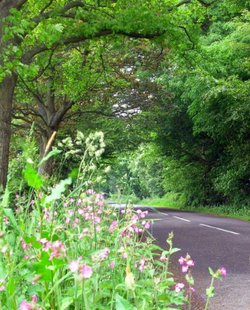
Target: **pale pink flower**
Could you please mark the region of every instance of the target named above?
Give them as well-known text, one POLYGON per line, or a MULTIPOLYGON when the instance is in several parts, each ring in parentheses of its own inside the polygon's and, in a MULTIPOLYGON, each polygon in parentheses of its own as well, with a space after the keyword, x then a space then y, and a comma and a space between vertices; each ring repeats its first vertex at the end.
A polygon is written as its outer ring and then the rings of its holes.
POLYGON ((87 195, 93 195, 95 193, 93 189, 88 189, 86 192, 87 195))
POLYGON ((140 272, 143 272, 145 267, 145 260, 144 259, 140 259, 140 264, 139 268, 140 272))
POLYGON ((32 305, 25 300, 20 304, 20 310, 32 310, 32 305))
POLYGON ((85 211, 83 210, 85 209, 78 209, 78 211, 79 215, 83 215, 85 211))
POLYGON ((183 265, 182 268, 182 272, 185 273, 187 272, 189 267, 187 265, 183 265))
POLYGON ((160 261, 165 262, 169 261, 168 260, 168 259, 163 253, 160 258, 160 261))
POLYGON ((181 256, 178 261, 179 261, 179 262, 182 267, 182 272, 184 273, 188 272, 189 268, 194 266, 194 262, 191 258, 189 254, 188 253, 184 259, 182 256, 181 256))
POLYGON ((9 224, 9 220, 8 217, 4 216, 3 217, 3 221, 7 226, 9 224))
POLYGON ((39 298, 35 295, 33 295, 31 299, 33 303, 37 303, 38 299, 39 298))
POLYGON ((185 285, 182 283, 177 283, 175 286, 175 290, 176 292, 180 292, 184 287, 185 285))
POLYGON ((113 269, 115 268, 115 262, 113 260, 109 265, 110 268, 113 269))
POLYGON ((110 252, 110 249, 108 248, 106 248, 102 250, 98 253, 94 255, 93 255, 92 259, 98 261, 102 261, 106 259, 107 259, 108 256, 110 252))
POLYGON ((194 266, 194 264, 193 259, 192 261, 191 259, 186 262, 186 263, 189 267, 194 266))
POLYGON ((80 271, 83 278, 89 278, 91 277, 93 272, 91 267, 86 265, 82 265, 80 271))
POLYGON ((115 230, 118 225, 118 222, 117 221, 113 221, 109 227, 109 231, 111 232, 115 230))
POLYGON ((218 270, 219 272, 222 276, 226 276, 227 274, 227 272, 225 268, 223 267, 218 270))
POLYGON ((69 265, 69 268, 72 273, 73 271, 73 273, 78 271, 80 266, 78 261, 71 261, 69 265))
POLYGON ((4 279, 0 279, 0 292, 1 292, 5 290, 4 279))
POLYGON ((42 275, 34 275, 36 276, 32 279, 31 283, 34 285, 35 284, 40 280, 41 276, 42 275))
POLYGON ((125 252, 122 253, 122 258, 125 259, 128 257, 127 253, 125 252))
POLYGON ((43 238, 39 240, 40 243, 44 245, 45 244, 49 241, 45 238, 43 238))
POLYGON ((181 256, 178 261, 179 261, 180 265, 183 265, 185 261, 185 259, 181 256))

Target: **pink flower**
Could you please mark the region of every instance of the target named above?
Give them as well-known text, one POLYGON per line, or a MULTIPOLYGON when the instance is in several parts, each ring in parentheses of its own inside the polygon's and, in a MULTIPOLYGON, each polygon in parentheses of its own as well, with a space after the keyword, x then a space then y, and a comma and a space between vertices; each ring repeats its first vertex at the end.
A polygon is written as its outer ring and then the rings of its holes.
POLYGON ((168 259, 163 253, 160 258, 160 261, 165 262, 169 261, 168 260, 168 259))
POLYGON ((110 226, 109 228, 109 232, 113 232, 116 228, 118 226, 118 222, 117 221, 113 221, 110 226))
POLYGON ((93 195, 95 193, 93 189, 88 189, 86 192, 87 195, 93 195))
POLYGON ((69 265, 69 267, 70 271, 74 273, 74 272, 78 271, 80 266, 78 261, 71 261, 69 265))
POLYGON ((33 303, 37 303, 38 299, 39 298, 35 295, 32 296, 32 301, 33 303))
POLYGON ((7 226, 9 224, 9 220, 8 217, 4 216, 3 219, 4 222, 7 226))
POLYGON ((192 267, 190 266, 194 266, 194 264, 193 260, 189 259, 191 260, 189 260, 186 262, 187 266, 192 267))
POLYGON ((194 266, 194 262, 191 258, 189 254, 188 253, 184 259, 182 256, 181 256, 178 261, 179 261, 179 262, 182 267, 182 272, 184 273, 188 272, 189 268, 194 266))
POLYGON ((0 279, 0 292, 4 291, 5 289, 4 280, 2 279, 0 279))
POLYGON ((113 260, 109 265, 110 268, 113 269, 114 269, 115 265, 115 262, 113 260))
POLYGON ((92 258, 93 260, 102 261, 106 259, 107 259, 108 256, 110 252, 110 249, 108 248, 106 248, 102 250, 98 253, 94 255, 93 256, 92 258))
POLYGON ((181 256, 178 261, 179 261, 180 265, 183 265, 185 261, 185 259, 181 256))
POLYGON ((32 310, 32 305, 25 300, 20 304, 20 310, 32 310))
POLYGON ((143 272, 144 270, 145 264, 145 260, 143 259, 140 260, 140 264, 139 268, 140 272, 143 272))
POLYGON ((221 274, 219 275, 226 276, 227 274, 226 269, 223 267, 221 268, 217 271, 221 274))
POLYGON ((80 271, 83 278, 89 278, 91 277, 93 272, 91 267, 86 265, 82 265, 80 271))
POLYGON ((182 283, 177 283, 175 286, 175 290, 176 292, 180 292, 184 287, 185 285, 182 283))

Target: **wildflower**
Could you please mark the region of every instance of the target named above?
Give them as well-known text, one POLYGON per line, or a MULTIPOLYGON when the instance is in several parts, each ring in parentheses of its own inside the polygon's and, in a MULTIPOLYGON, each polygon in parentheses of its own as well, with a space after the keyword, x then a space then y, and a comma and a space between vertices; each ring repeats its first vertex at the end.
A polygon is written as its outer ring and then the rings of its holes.
POLYGON ((78 261, 71 261, 69 265, 69 268, 71 272, 75 272, 78 271, 80 266, 78 261))
POLYGON ((140 264, 139 268, 140 272, 143 272, 144 270, 145 264, 145 260, 143 259, 140 260, 140 264))
POLYGON ((41 277, 41 275, 35 275, 31 282, 33 285, 37 283, 41 277))
POLYGON ((95 193, 93 189, 88 189, 86 192, 87 195, 93 195, 95 193))
POLYGON ((182 267, 182 272, 184 273, 188 272, 189 268, 193 266, 194 266, 194 262, 191 258, 189 254, 188 253, 184 259, 182 256, 181 256, 178 261, 179 261, 179 262, 182 267))
POLYGON ((220 267, 222 268, 218 269, 219 274, 222 276, 226 276, 227 274, 226 269, 224 267, 220 267))
POLYGON ((92 256, 92 259, 95 260, 100 261, 104 261, 108 256, 110 252, 110 249, 108 248, 106 248, 102 250, 98 253, 92 256))
POLYGON ((0 279, 0 292, 1 292, 5 290, 4 279, 0 279))
POLYGON ((66 250, 65 246, 58 240, 54 242, 50 245, 50 247, 52 250, 52 252, 50 256, 50 260, 51 260, 55 257, 58 257, 56 258, 63 256, 65 256, 66 250))
POLYGON ((179 293, 184 287, 185 285, 182 283, 177 283, 175 286, 175 291, 179 293))
POLYGON ((180 265, 183 265, 185 261, 185 259, 181 256, 178 261, 179 261, 180 265))
POLYGON ((8 217, 4 216, 3 217, 3 221, 7 226, 9 224, 9 220, 8 217))
POLYGON ((20 304, 20 310, 32 310, 32 305, 25 300, 20 304))
POLYGON ((163 253, 162 252, 160 259, 161 262, 167 262, 168 261, 168 257, 165 257, 167 256, 163 253))
POLYGON ((91 267, 86 265, 82 265, 80 271, 83 278, 89 278, 91 277, 93 272, 91 267))
POLYGON ((79 215, 83 215, 85 211, 83 210, 85 209, 78 209, 78 213, 79 215))
POLYGON ((33 303, 37 303, 38 299, 39 298, 35 295, 32 296, 32 301, 33 303))
POLYGON ((116 228, 118 226, 118 222, 117 221, 113 221, 110 226, 109 228, 109 232, 113 232, 116 228))
POLYGON ((115 265, 115 262, 113 260, 109 265, 110 268, 113 269, 114 269, 115 265))

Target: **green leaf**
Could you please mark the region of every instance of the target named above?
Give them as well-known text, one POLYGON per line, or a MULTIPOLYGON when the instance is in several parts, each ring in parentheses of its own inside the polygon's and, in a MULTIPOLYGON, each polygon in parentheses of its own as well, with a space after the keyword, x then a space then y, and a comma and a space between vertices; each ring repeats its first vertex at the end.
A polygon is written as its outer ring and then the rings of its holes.
POLYGON ((215 294, 215 288, 212 286, 210 286, 210 287, 206 289, 206 294, 208 298, 212 298, 215 294))
POLYGON ((8 186, 7 186, 4 192, 4 193, 1 203, 1 207, 6 208, 8 207, 10 192, 8 188, 8 186))
POLYGON ((69 306, 72 305, 73 301, 74 301, 73 297, 66 297, 64 298, 63 298, 61 302, 60 309, 63 310, 68 309, 69 306))
POLYGON ((213 268, 208 267, 209 273, 213 278, 215 276, 215 272, 211 269, 213 268))
POLYGON ((20 227, 19 229, 18 223, 17 223, 12 209, 8 208, 5 208, 3 212, 4 212, 4 213, 8 218, 13 227, 14 228, 18 231, 21 232, 20 227))
POLYGON ((136 308, 132 305, 125 299, 117 293, 116 293, 115 297, 116 303, 116 310, 135 310, 136 308))
POLYGON ((62 193, 66 190, 66 186, 71 184, 72 183, 72 179, 70 178, 68 178, 64 180, 61 180, 59 184, 56 185, 53 189, 51 194, 45 198, 45 205, 54 201, 58 199, 60 199, 62 193))
POLYGON ((50 158, 57 155, 61 153, 61 150, 55 149, 54 149, 48 153, 40 162, 38 166, 40 166, 50 158))
POLYGON ((9 296, 12 296, 15 292, 15 282, 14 278, 10 278, 7 285, 7 289, 9 296))
POLYGON ((42 177, 38 174, 38 171, 33 168, 31 164, 32 163, 27 163, 25 168, 23 172, 24 178, 27 182, 29 186, 37 190, 38 190, 42 187, 43 183, 42 177))

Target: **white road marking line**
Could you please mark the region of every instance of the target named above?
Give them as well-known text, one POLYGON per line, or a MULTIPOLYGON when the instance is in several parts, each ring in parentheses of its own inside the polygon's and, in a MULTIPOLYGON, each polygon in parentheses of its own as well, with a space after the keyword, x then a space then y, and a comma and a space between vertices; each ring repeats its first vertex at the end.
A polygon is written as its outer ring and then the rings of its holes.
POLYGON ((202 226, 218 230, 229 233, 237 235, 239 235, 241 234, 233 231, 231 231, 217 227, 204 224, 200 224, 198 225, 202 226))
POLYGON ((157 212, 163 215, 168 216, 168 214, 167 213, 159 212, 159 211, 157 212))
POLYGON ((175 218, 183 221, 190 222, 192 221, 185 219, 181 217, 176 216, 172 216, 175 218))

